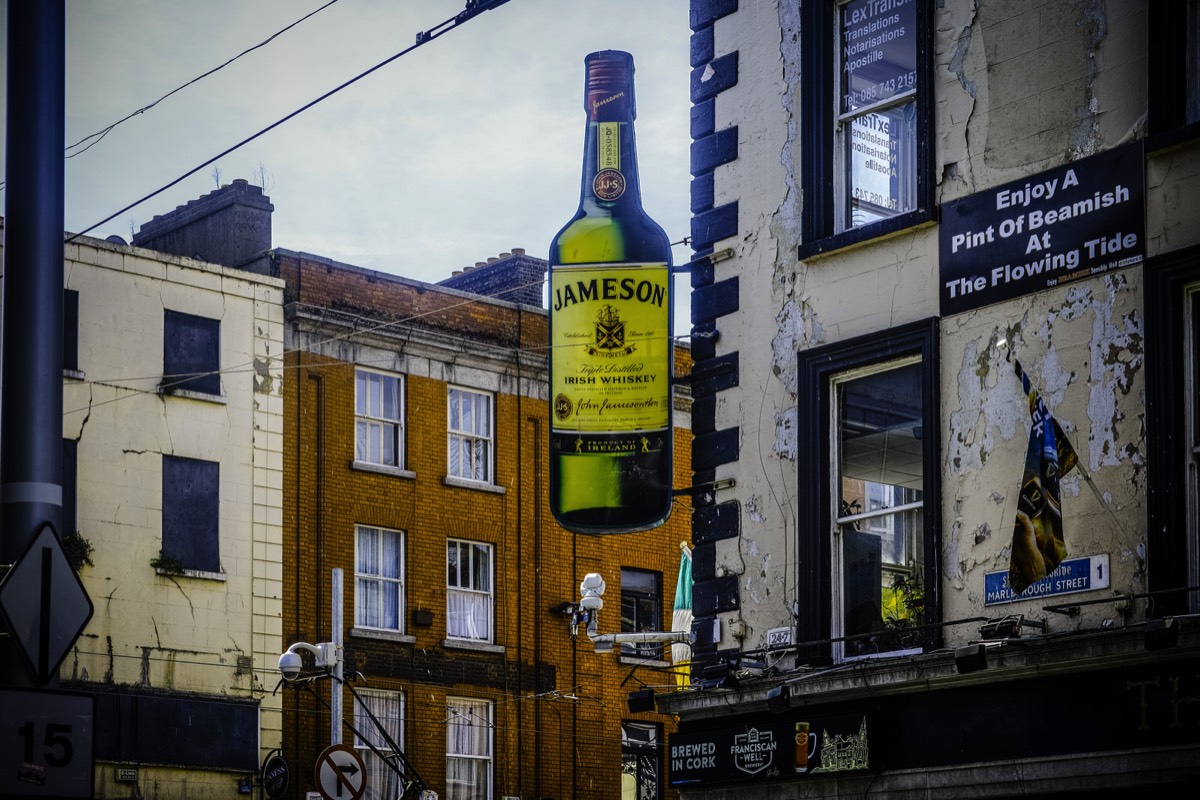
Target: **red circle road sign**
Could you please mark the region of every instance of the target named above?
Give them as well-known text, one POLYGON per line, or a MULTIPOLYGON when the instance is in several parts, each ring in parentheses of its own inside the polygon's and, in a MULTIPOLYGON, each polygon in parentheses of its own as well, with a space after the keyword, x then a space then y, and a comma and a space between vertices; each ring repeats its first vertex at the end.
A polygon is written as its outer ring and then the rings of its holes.
POLYGON ((315 779, 319 792, 325 800, 360 800, 364 793, 366 784, 365 764, 357 752, 351 747, 340 744, 334 744, 326 748, 317 759, 315 770, 315 779))

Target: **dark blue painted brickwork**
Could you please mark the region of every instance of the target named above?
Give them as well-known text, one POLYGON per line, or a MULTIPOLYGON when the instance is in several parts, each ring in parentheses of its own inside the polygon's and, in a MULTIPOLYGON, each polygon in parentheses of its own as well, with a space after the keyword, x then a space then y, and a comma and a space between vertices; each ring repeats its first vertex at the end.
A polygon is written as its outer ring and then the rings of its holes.
POLYGON ((739 436, 740 430, 736 428, 728 428, 713 433, 695 437, 693 441, 692 458, 693 469, 700 470, 737 461, 739 452, 739 436))
POLYGON ((706 27, 710 27, 715 20, 735 12, 738 8, 738 0, 692 0, 690 8, 690 26, 693 31, 706 27))
POLYGON ((690 78, 691 96, 693 104, 707 100, 736 85, 738 76, 738 55, 736 51, 715 59, 702 67, 697 67, 692 70, 690 78))
MULTIPOLYGON (((738 52, 717 57, 713 22, 738 10, 738 0, 690 0, 690 22, 693 33, 690 50, 691 134, 691 246, 695 254, 691 266, 692 306, 692 416, 693 430, 692 461, 694 485, 701 486, 716 481, 716 467, 738 461, 741 428, 716 429, 717 395, 739 384, 739 353, 717 353, 720 318, 740 310, 739 286, 736 274, 718 282, 711 258, 716 243, 739 235, 737 201, 716 207, 717 188, 714 170, 738 159, 738 128, 716 129, 715 97, 738 83, 738 52)), ((693 495, 693 561, 695 629, 712 633, 713 615, 739 608, 737 576, 716 577, 714 541, 737 537, 740 526, 740 507, 733 501, 717 503, 714 492, 701 492, 693 495)), ((693 664, 703 664, 716 650, 716 644, 708 634, 695 640, 693 664)))
POLYGON ((740 507, 736 501, 727 501, 718 504, 696 509, 693 516, 693 535, 695 544, 710 542, 736 537, 740 532, 740 507))

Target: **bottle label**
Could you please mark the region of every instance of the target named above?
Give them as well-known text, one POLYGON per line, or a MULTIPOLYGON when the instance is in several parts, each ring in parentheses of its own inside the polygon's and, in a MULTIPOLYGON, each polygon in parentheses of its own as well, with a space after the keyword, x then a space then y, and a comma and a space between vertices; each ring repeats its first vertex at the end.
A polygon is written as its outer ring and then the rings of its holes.
POLYGON ((552 343, 552 427, 556 432, 573 431, 592 433, 637 431, 669 428, 671 421, 671 351, 669 305, 670 268, 663 264, 613 264, 582 267, 555 266, 551 271, 552 343))
POLYGON ((593 181, 593 191, 598 199, 606 201, 616 200, 624 193, 626 186, 625 178, 620 169, 620 124, 616 122, 602 122, 597 124, 597 173, 593 181))

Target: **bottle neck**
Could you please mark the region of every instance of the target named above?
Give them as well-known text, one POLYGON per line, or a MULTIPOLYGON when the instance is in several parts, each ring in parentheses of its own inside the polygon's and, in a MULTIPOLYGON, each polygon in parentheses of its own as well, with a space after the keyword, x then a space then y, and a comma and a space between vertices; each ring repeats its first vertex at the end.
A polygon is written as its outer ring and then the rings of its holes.
POLYGON ((641 209, 640 187, 637 164, 632 87, 615 86, 601 91, 589 91, 587 99, 588 120, 581 187, 581 206, 588 210, 615 212, 624 208, 641 209))

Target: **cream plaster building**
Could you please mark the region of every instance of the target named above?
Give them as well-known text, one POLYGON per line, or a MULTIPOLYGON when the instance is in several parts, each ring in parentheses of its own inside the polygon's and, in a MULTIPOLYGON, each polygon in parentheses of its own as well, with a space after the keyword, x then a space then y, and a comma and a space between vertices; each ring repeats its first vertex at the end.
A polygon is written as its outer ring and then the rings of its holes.
POLYGON ((657 708, 681 715, 666 753, 671 783, 692 798, 1054 796, 1082 790, 1095 797, 1153 787, 1170 794, 1200 777, 1199 515, 1196 476, 1197 282, 1200 278, 1197 3, 910 0, 692 0, 694 468, 714 494, 694 512, 697 691, 660 697, 657 708), (1024 473, 1032 419, 1018 363, 1079 457, 1074 468, 1059 449, 1064 562, 1048 577, 1025 564, 1053 547, 1026 548, 1024 534, 1051 530, 1024 473))
POLYGON ((264 757, 281 743, 281 701, 274 691, 282 642, 282 281, 240 270, 77 236, 65 247, 64 446, 64 529, 76 531, 93 549, 80 575, 94 605, 93 617, 59 671, 63 687, 91 692, 95 698, 95 794, 99 797, 229 797, 254 784, 264 757))

